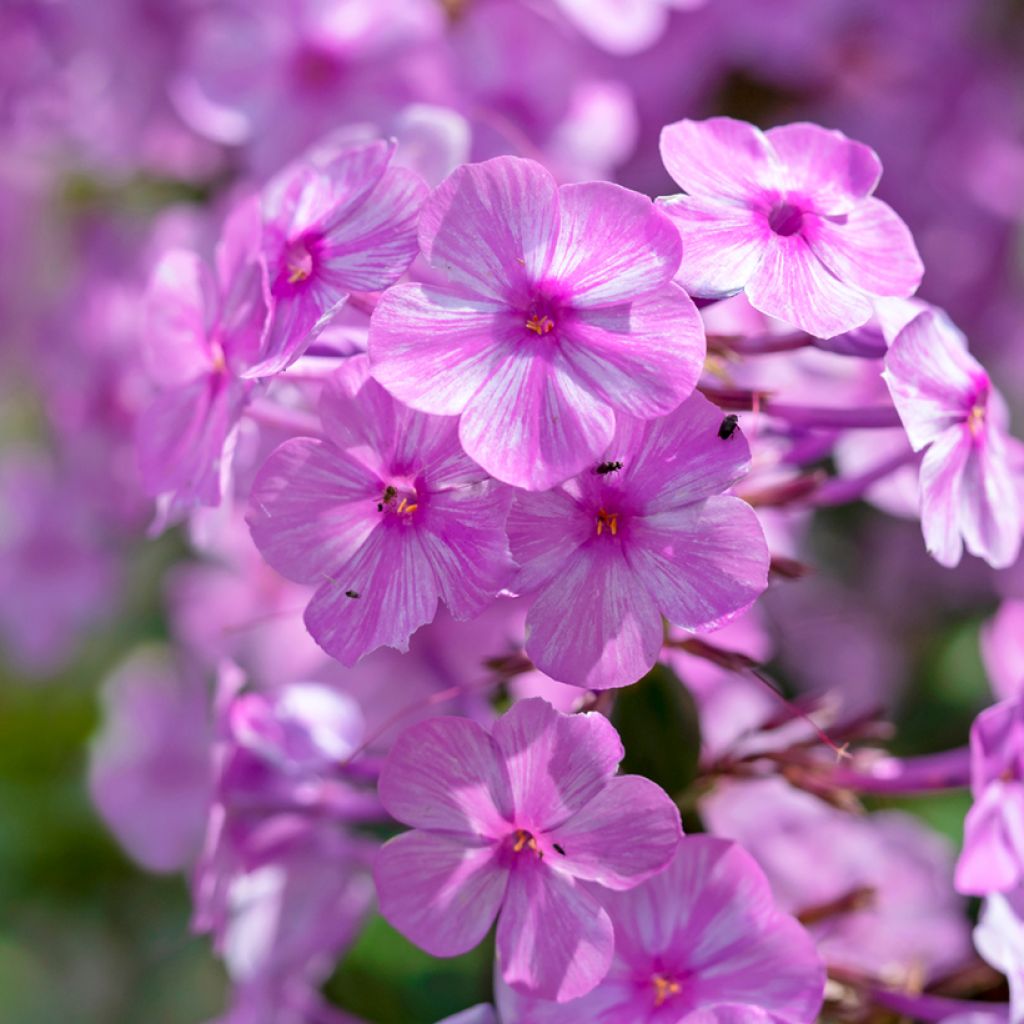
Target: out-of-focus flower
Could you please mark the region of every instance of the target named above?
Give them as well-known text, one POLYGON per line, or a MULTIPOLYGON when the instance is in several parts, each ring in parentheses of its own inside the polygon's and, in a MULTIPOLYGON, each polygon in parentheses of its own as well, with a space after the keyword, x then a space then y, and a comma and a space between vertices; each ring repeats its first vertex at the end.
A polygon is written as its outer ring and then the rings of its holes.
POLYGON ((450 280, 444 285, 399 284, 384 295, 371 320, 370 353, 374 376, 400 400, 425 412, 459 416, 459 438, 467 453, 497 479, 535 490, 547 488, 582 470, 611 441, 617 412, 648 419, 672 410, 694 389, 704 354, 703 331, 693 303, 671 280, 679 260, 679 243, 671 226, 646 198, 605 182, 558 187, 548 171, 532 161, 502 158, 459 168, 430 196, 420 222, 420 244, 431 266, 450 280))
POLYGON ((754 126, 728 118, 714 118, 701 122, 684 120, 663 129, 660 151, 667 170, 686 193, 659 200, 681 233, 684 253, 677 280, 693 295, 720 298, 744 290, 753 307, 820 337, 833 337, 861 325, 871 317, 873 296, 911 296, 924 272, 909 230, 889 206, 872 196, 881 174, 881 163, 870 148, 813 124, 792 124, 761 132, 754 126))
POLYGON ((968 353, 966 339, 945 316, 928 310, 909 323, 894 340, 885 360, 884 376, 914 451, 926 449, 920 472, 922 526, 928 550, 939 563, 950 568, 959 563, 964 547, 996 568, 1013 564, 1019 552, 1024 525, 1019 495, 1010 460, 1014 441, 1008 436, 1009 414, 1001 395, 992 386, 985 369, 968 353))
POLYGON ((104 717, 101 730, 94 739, 90 757, 89 782, 91 796, 105 821, 132 858, 152 872, 174 872, 189 866, 199 852, 212 787, 210 699, 202 677, 189 670, 177 671, 165 653, 139 652, 120 666, 105 684, 103 692, 104 717))
POLYGON ((304 617, 312 636, 331 655, 349 666, 382 644, 406 650, 410 634, 434 618, 440 599, 458 619, 478 615, 507 582, 512 570, 504 528, 511 495, 468 458, 460 448, 454 419, 427 415, 399 405, 369 376, 366 359, 350 358, 324 389, 320 413, 327 440, 294 439, 280 446, 267 461, 254 484, 249 521, 256 544, 268 562, 291 580, 319 584, 304 617))
POLYGON ((749 447, 740 432, 721 438, 722 412, 701 395, 693 395, 671 415, 646 422, 619 415, 615 435, 586 471, 560 487, 544 493, 517 492, 508 524, 511 550, 521 569, 514 586, 520 593, 539 592, 527 618, 527 653, 541 670, 560 681, 599 689, 630 684, 656 662, 664 640, 663 614, 671 623, 693 630, 723 622, 750 605, 767 586, 768 549, 754 511, 740 499, 722 494, 749 468, 749 447))
POLYGON ((989 964, 1004 973, 1009 984, 1010 993, 1009 1024, 1020 1024, 1024 1019, 1024 890, 1018 887, 1012 891, 990 895, 985 899, 977 926, 974 931, 974 942, 979 953, 989 964))
POLYGON ((597 45, 615 55, 626 55, 636 53, 652 45, 664 32, 672 10, 690 10, 703 6, 706 0, 625 0, 557 0, 558 5, 580 30, 597 45))
POLYGON ((957 867, 956 886, 960 892, 979 894, 1008 891, 1024 882, 1024 695, 1018 695, 980 712, 971 729, 971 784, 974 803, 965 820, 964 847, 957 867))
POLYGON ((752 857, 735 844, 707 836, 686 836, 668 868, 632 890, 607 894, 601 899, 615 926, 615 957, 607 976, 594 991, 577 1001, 561 1005, 528 998, 499 986, 499 1006, 504 1024, 576 1024, 584 1020, 639 1024, 812 1024, 821 1005, 825 979, 823 964, 808 933, 791 917, 776 908, 767 880, 752 857))
POLYGON ((996 697, 1005 700, 1020 695, 1024 690, 1024 600, 1005 600, 996 613, 981 629, 981 651, 989 680, 996 697))
POLYGON ((495 725, 492 734, 466 719, 437 718, 412 727, 398 738, 380 775, 379 794, 389 813, 414 829, 389 841, 381 850, 374 872, 383 915, 405 935, 436 956, 453 956, 477 946, 498 916, 497 944, 502 978, 515 989, 558 1001, 572 1000, 595 987, 608 970, 614 946, 612 922, 600 905, 599 889, 630 890, 665 866, 674 854, 681 834, 677 810, 662 789, 641 776, 614 776, 624 752, 613 726, 600 714, 563 715, 539 698, 518 701, 495 725))

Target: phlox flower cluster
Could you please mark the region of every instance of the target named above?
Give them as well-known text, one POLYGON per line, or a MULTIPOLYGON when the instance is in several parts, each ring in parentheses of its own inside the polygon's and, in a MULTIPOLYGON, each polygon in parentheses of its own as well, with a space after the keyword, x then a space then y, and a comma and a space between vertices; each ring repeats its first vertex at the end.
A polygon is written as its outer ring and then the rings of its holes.
MULTIPOLYGON (((0 158, 0 183, 65 161, 83 181, 36 172, 22 199, 0 207, 33 268, 51 256, 22 226, 57 193, 85 205, 67 301, 19 305, 16 273, 0 289, 12 307, 10 376, 35 388, 51 452, 21 443, 0 458, 0 638, 22 671, 46 674, 67 663, 83 635, 135 598, 126 563, 157 551, 164 638, 128 653, 106 680, 87 773, 92 804, 132 861, 188 880, 192 927, 225 965, 224 1024, 374 1024, 345 965, 375 928, 435 959, 473 958, 477 990, 444 1011, 399 1005, 406 1024, 608 1024, 871 1024, 891 1020, 1024 1023, 1024 446, 1012 433, 1022 394, 1018 356, 987 339, 1021 321, 1020 299, 973 250, 953 257, 935 241, 966 229, 936 202, 949 168, 885 122, 877 103, 886 67, 920 71, 895 3, 787 0, 775 14, 754 0, 284 0, 141 3, 98 0, 96 26, 69 5, 19 4, 0 15, 0 47, 25 73, 0 68, 0 132, 19 159, 0 158), (911 672, 901 640, 925 635, 947 608, 986 607, 979 650, 995 699, 970 703, 974 727, 899 757, 885 749, 911 672), (886 798, 962 790, 962 849, 886 798), (743 108, 744 75, 776 84, 773 113, 743 108), (819 107, 780 103, 822 78, 832 84, 819 107), (120 87, 98 100, 82 81, 106 67, 120 87), (964 299, 992 285, 988 319, 964 299)), ((993 112, 984 139, 1005 178, 964 158, 956 184, 991 220, 1024 222, 1024 149, 993 112)), ((930 10, 915 22, 930 53, 956 53, 965 18, 930 10)), ((919 90, 945 160, 978 132, 919 90)))

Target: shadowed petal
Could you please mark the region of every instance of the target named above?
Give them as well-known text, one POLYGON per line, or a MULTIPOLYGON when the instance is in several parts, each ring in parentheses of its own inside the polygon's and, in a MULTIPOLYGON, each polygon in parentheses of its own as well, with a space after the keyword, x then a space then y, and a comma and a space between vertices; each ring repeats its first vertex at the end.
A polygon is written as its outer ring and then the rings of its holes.
POLYGON ((535 858, 518 866, 510 875, 507 893, 497 929, 497 950, 502 977, 506 983, 520 991, 559 1002, 575 999, 593 989, 606 974, 611 963, 614 947, 612 926, 607 914, 592 896, 571 879, 546 868, 542 862, 535 858))
POLYGON ((381 912, 385 919, 410 940, 434 956, 445 957, 463 954, 478 945, 490 928, 505 895, 508 873, 495 864, 493 845, 468 846, 464 838, 414 831, 396 837, 385 844, 378 855, 374 872, 381 912))

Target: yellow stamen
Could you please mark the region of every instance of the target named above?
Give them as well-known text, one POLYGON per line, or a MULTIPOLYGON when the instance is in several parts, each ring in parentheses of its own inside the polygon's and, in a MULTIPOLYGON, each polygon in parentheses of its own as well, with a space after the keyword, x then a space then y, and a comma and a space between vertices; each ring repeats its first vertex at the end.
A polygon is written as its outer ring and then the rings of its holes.
POLYGON ((537 854, 539 858, 543 858, 543 853, 539 848, 536 839, 527 831, 523 829, 518 829, 515 834, 515 841, 513 848, 513 853, 521 853, 524 849, 528 849, 537 854))
POLYGON ((607 526, 612 536, 616 536, 618 529, 618 513, 614 512, 607 512, 604 508, 598 509, 596 531, 598 536, 602 535, 604 528, 607 526))
POLYGON ((301 266, 291 266, 291 273, 287 280, 289 284, 295 284, 307 279, 310 275, 310 270, 301 266))
POLYGON ((681 987, 678 981, 670 980, 659 974, 655 974, 652 979, 655 992, 655 1007, 659 1007, 665 1003, 669 998, 679 994, 681 987))
POLYGON ((535 313, 525 324, 526 328, 534 332, 539 336, 548 334, 554 329, 555 323, 546 315, 538 317, 535 313))
POLYGON ((986 415, 986 407, 982 404, 977 404, 972 407, 968 416, 968 427, 972 436, 977 437, 984 431, 986 415))
POLYGON ((410 515, 416 511, 418 507, 418 503, 412 503, 406 505, 404 510, 406 515, 410 515))

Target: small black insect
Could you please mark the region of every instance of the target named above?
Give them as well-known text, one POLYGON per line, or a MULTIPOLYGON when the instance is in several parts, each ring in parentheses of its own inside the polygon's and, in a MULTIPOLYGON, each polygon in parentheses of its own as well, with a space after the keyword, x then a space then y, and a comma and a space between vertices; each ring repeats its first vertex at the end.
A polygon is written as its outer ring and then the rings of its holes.
POLYGON ((357 599, 360 597, 359 593, 353 590, 346 590, 344 595, 351 599, 357 599))
POLYGON ((727 440, 732 437, 738 426, 738 416, 735 414, 728 414, 723 420, 718 431, 718 436, 723 440, 727 440))
POLYGON ((378 502, 377 507, 378 512, 383 512, 385 504, 389 504, 397 497, 398 491, 393 485, 388 485, 385 489, 381 502, 378 502))
POLYGON ((563 847, 559 844, 555 843, 553 847, 555 851, 564 856, 565 856, 565 851, 563 847))
POLYGON ((623 461, 607 461, 598 465, 595 471, 596 475, 607 475, 618 471, 623 468, 623 461))

